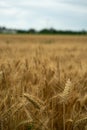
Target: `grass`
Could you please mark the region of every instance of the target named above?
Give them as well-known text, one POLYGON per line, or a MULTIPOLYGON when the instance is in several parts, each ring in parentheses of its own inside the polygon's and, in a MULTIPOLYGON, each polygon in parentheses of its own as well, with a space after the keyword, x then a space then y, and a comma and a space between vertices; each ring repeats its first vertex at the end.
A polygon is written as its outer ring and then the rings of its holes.
POLYGON ((60 36, 38 35, 0 35, 0 130, 86 130, 87 128, 87 36, 64 36, 58 35, 60 36))

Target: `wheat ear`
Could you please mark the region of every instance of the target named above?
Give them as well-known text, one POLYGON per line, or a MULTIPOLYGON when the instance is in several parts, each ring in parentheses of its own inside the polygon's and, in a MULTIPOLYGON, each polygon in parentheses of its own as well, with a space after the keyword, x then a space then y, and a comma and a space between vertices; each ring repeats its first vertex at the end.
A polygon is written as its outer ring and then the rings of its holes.
POLYGON ((72 84, 70 80, 71 79, 68 79, 65 85, 64 91, 60 94, 58 95, 61 97, 61 101, 65 103, 65 101, 66 103, 70 95, 72 88, 72 84))
POLYGON ((31 124, 34 123, 29 120, 25 120, 21 122, 16 126, 17 127, 13 130, 17 130, 19 126, 20 127, 22 125, 28 124, 27 123, 31 124))
POLYGON ((74 128, 80 125, 81 124, 85 125, 86 123, 87 125, 87 116, 85 116, 85 117, 78 120, 74 123, 74 128))
POLYGON ((38 109, 40 109, 43 104, 44 103, 35 97, 31 95, 24 93, 24 97, 30 102, 38 109))

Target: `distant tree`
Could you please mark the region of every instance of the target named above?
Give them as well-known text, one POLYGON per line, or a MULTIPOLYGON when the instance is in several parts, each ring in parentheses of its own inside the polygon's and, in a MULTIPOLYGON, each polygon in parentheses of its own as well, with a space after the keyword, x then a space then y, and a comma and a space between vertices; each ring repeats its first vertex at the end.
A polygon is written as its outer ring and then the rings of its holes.
POLYGON ((26 31, 31 34, 35 34, 36 32, 36 30, 34 29, 29 29, 31 30, 26 31))
POLYGON ((47 29, 43 29, 39 31, 39 34, 49 34, 49 30, 47 29))

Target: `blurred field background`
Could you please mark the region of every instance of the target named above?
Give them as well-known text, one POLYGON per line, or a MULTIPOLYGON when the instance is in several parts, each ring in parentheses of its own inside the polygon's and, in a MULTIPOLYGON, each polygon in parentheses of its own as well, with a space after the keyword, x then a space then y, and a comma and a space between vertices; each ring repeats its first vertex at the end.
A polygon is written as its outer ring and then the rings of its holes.
POLYGON ((0 130, 87 130, 87 36, 81 35, 23 35, 8 35, 10 34, 5 35, 1 34, 0 37, 0 130))

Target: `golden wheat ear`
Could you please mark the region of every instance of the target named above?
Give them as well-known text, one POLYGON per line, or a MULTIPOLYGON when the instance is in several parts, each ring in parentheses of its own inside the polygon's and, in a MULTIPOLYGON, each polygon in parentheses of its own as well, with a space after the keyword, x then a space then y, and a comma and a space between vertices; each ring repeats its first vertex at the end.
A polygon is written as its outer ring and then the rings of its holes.
POLYGON ((84 126, 87 125, 87 116, 85 116, 85 117, 78 120, 74 123, 74 128, 78 127, 80 125, 84 126))
POLYGON ((17 127, 13 130, 18 130, 19 127, 23 125, 30 124, 28 125, 32 125, 34 122, 29 121, 31 120, 25 120, 21 122, 16 126, 17 127))
POLYGON ((70 94, 72 91, 72 83, 70 79, 68 79, 65 84, 65 87, 62 93, 59 93, 51 98, 50 100, 58 98, 60 99, 60 103, 63 103, 64 101, 64 103, 68 101, 70 94))
POLYGON ((32 95, 31 95, 24 93, 24 97, 30 102, 34 105, 35 108, 40 109, 41 109, 41 107, 43 104, 43 102, 38 99, 32 95))
POLYGON ((67 102, 69 98, 70 94, 72 90, 72 84, 70 79, 69 78, 66 82, 65 87, 62 93, 58 95, 61 97, 61 102, 67 102))

